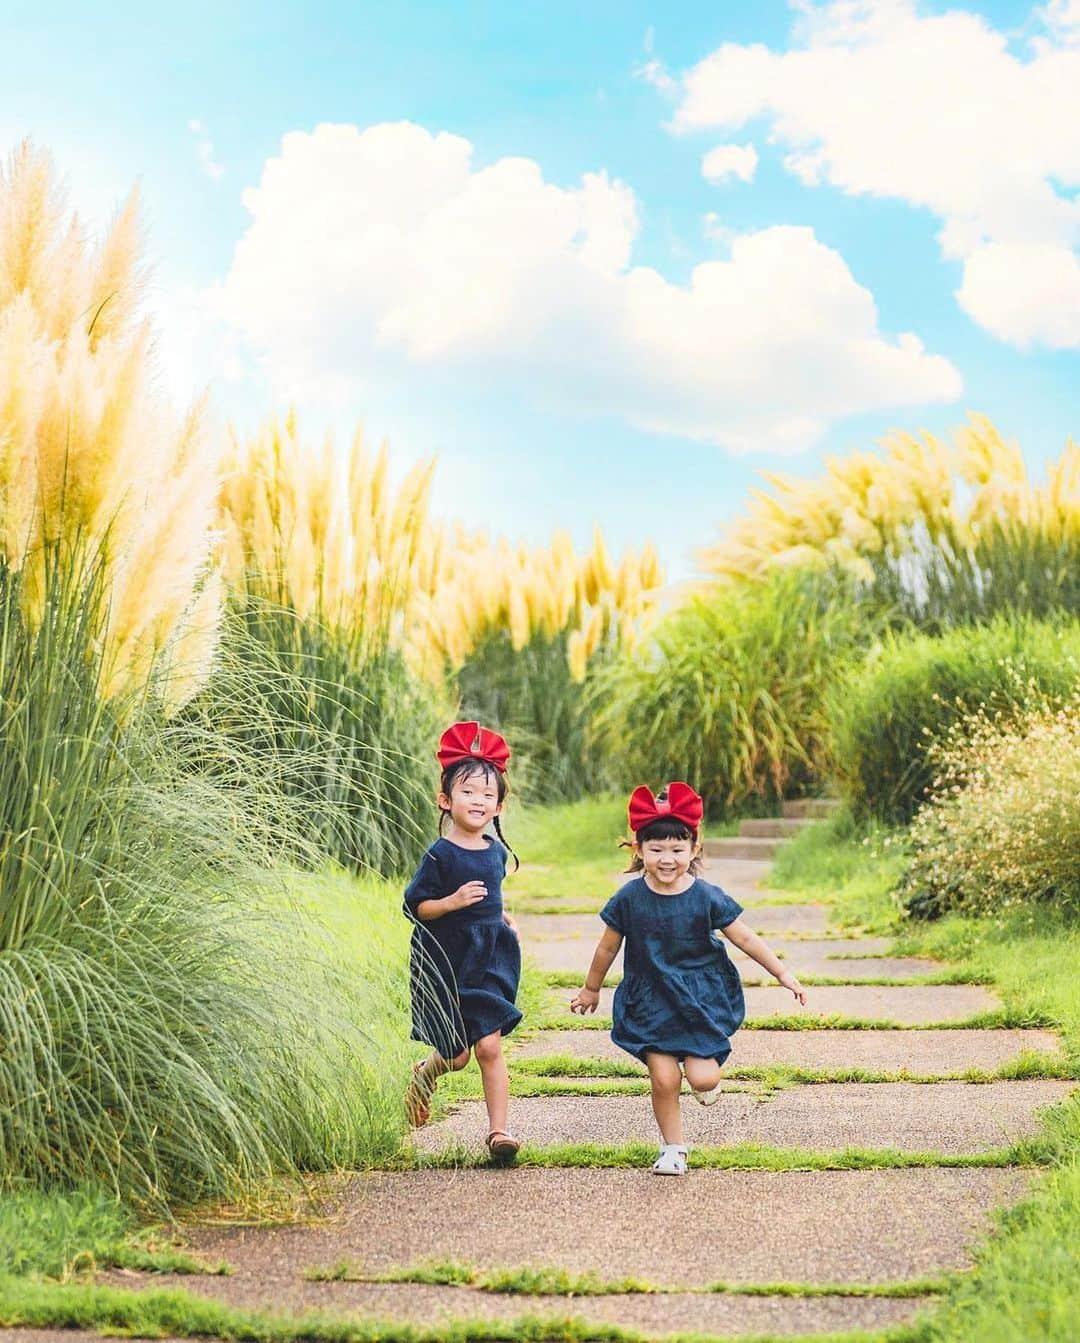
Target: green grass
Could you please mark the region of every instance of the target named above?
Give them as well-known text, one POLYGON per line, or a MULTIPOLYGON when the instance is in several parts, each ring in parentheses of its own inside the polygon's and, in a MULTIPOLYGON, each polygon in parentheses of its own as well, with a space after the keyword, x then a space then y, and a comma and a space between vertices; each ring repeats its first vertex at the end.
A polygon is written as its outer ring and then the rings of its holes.
MULTIPOLYGON (((1020 1029, 1057 1026, 1057 1019, 1043 1011, 1026 1009, 1019 1005, 977 1014, 960 1020, 907 1024, 887 1019, 855 1018, 836 1014, 816 1016, 810 1015, 779 1015, 746 1020, 740 1030, 816 1031, 821 1030, 895 1030, 912 1031, 950 1029, 1020 1029)), ((566 1018, 550 1013, 537 1022, 537 1030, 602 1030, 611 1031, 612 1017, 598 1015, 586 1017, 573 1016, 567 1011, 566 1018)))
POLYGON ((98 1269, 116 1267, 152 1272, 225 1274, 231 1270, 224 1262, 210 1263, 191 1255, 170 1228, 158 1226, 138 1228, 132 1213, 104 1190, 83 1188, 66 1192, 43 1193, 32 1189, 8 1194, 0 1203, 0 1275, 35 1275, 63 1280, 98 1269))
MULTIPOLYGON (((890 894, 890 880, 899 867, 896 844, 864 843, 850 828, 832 824, 809 834, 805 830, 781 854, 772 879, 797 882, 810 893, 836 885, 857 891, 858 899, 846 902, 867 923, 898 935, 896 953, 934 956, 952 962, 964 973, 994 982, 1011 1016, 1059 1029, 1069 1069, 1075 1075, 1080 1059, 1080 927, 1043 909, 1022 909, 982 920, 955 916, 933 923, 901 922, 890 894)), ((998 1216, 998 1233, 976 1250, 976 1270, 955 1283, 939 1310, 911 1332, 920 1343, 1029 1343, 1073 1343, 1080 1314, 1080 1097, 1052 1110, 1037 1141, 1050 1167, 1024 1201, 998 1216)))
MULTIPOLYGON (((853 986, 857 987, 872 986, 899 987, 957 985, 989 985, 994 982, 988 973, 979 974, 959 969, 946 968, 929 974, 906 976, 861 976, 855 979, 841 975, 802 973, 799 978, 804 987, 853 986)), ((581 986, 588 967, 584 966, 580 974, 570 971, 544 971, 544 981, 548 988, 576 988, 581 986)), ((762 969, 759 978, 743 979, 744 987, 757 987, 774 983, 772 976, 762 969)), ((605 980, 605 987, 613 988, 622 980, 621 974, 609 974, 605 980)), ((796 956, 788 959, 794 964, 798 961, 796 956)))
MULTIPOLYGON (((477 1319, 417 1326, 316 1314, 289 1316, 234 1308, 186 1292, 157 1290, 137 1292, 82 1285, 66 1287, 8 1278, 0 1280, 0 1327, 61 1327, 140 1337, 211 1337, 246 1343, 650 1343, 649 1337, 636 1330, 559 1315, 523 1315, 512 1321, 477 1319)), ((924 1343, 929 1337, 918 1325, 870 1335, 862 1331, 806 1335, 739 1334, 738 1343, 897 1343, 924 1343)), ((666 1334, 666 1343, 703 1343, 701 1334, 666 1334)), ((720 1336, 710 1336, 711 1343, 726 1343, 720 1336)))
MULTIPOLYGON (((993 1151, 975 1153, 903 1152, 886 1148, 850 1148, 831 1150, 774 1147, 766 1144, 741 1143, 724 1146, 694 1146, 690 1153, 690 1168, 707 1170, 824 1171, 933 1168, 990 1168, 1031 1167, 1049 1164, 1060 1149, 1059 1139, 1036 1138, 993 1151)), ((523 1146, 515 1162, 519 1168, 649 1169, 656 1156, 656 1143, 639 1141, 620 1144, 558 1144, 545 1147, 523 1146)), ((436 1153, 405 1152, 390 1167, 399 1170, 487 1168, 490 1164, 486 1154, 467 1147, 450 1146, 436 1153)))
MULTIPOLYGON (((921 1074, 905 1070, 876 1070, 859 1067, 807 1068, 790 1065, 744 1066, 729 1064, 724 1067, 724 1078, 759 1082, 771 1088, 795 1085, 811 1085, 841 1082, 884 1083, 906 1081, 924 1083, 943 1081, 987 1082, 1000 1080, 1080 1078, 1080 1064, 1059 1055, 1024 1051, 993 1070, 971 1068, 947 1073, 921 1074)), ((644 1065, 618 1060, 582 1058, 565 1054, 535 1057, 511 1062, 511 1084, 524 1078, 592 1078, 645 1078, 644 1065)))
POLYGON ((327 1267, 311 1267, 302 1274, 306 1280, 458 1286, 502 1295, 589 1297, 613 1295, 725 1295, 804 1298, 831 1297, 909 1299, 945 1292, 950 1280, 944 1277, 876 1283, 839 1283, 827 1284, 795 1282, 749 1283, 713 1282, 700 1287, 660 1284, 636 1278, 606 1279, 595 1273, 573 1273, 559 1267, 526 1267, 486 1270, 454 1260, 431 1260, 379 1273, 366 1273, 361 1264, 346 1260, 327 1267))
POLYGON ((878 827, 857 827, 847 812, 841 812, 814 825, 804 827, 779 850, 767 881, 778 889, 829 903, 831 921, 843 927, 858 927, 870 931, 892 931, 899 908, 890 896, 903 870, 904 858, 901 842, 895 834, 878 827))

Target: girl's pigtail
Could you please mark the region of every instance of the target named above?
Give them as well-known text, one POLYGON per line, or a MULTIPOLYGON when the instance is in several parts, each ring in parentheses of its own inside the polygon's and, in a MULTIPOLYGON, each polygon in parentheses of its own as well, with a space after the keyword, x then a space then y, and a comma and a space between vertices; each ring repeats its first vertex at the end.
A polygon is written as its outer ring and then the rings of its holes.
POLYGON ((500 822, 500 818, 496 815, 494 818, 494 829, 500 841, 510 854, 514 862, 514 870, 517 871, 520 867, 520 862, 515 852, 509 844, 504 835, 500 822))

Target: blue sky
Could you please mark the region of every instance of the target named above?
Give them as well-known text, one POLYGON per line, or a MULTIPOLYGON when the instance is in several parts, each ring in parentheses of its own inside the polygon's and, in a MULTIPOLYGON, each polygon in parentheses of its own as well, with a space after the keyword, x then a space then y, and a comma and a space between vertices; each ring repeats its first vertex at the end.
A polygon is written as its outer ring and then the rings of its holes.
POLYGON ((8 4, 0 18, 0 142, 30 134, 52 149, 78 209, 100 223, 136 179, 144 192, 166 379, 177 396, 209 379, 219 410, 245 425, 294 397, 312 434, 362 418, 371 436, 388 438, 402 464, 429 451, 441 456, 437 502, 464 521, 540 541, 558 524, 584 543, 597 521, 617 546, 654 538, 675 575, 690 571, 690 547, 710 541, 764 468, 811 475, 824 455, 868 446, 889 428, 947 430, 978 409, 1023 444, 1033 466, 1057 453, 1080 419, 1079 142, 1080 4, 917 4, 912 0, 848 0, 834 4, 639 3, 246 3, 228 5, 8 4), (725 144, 757 154, 753 176, 705 180, 702 156, 725 144), (484 173, 507 161, 531 160, 532 169, 484 173), (357 129, 353 136, 316 134, 324 123, 357 129), (500 220, 506 192, 520 207, 500 220))

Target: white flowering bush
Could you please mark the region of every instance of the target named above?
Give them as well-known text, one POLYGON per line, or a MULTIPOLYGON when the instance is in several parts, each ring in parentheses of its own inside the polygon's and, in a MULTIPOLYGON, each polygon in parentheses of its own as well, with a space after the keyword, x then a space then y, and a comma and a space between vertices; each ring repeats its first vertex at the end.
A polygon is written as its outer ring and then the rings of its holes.
POLYGON ((1053 905, 1069 915, 1080 914, 1080 690, 1062 700, 1045 699, 1041 705, 1013 719, 991 718, 984 711, 957 724, 933 754, 937 770, 932 797, 917 815, 910 832, 912 857, 903 880, 900 894, 909 913, 930 918, 956 909, 988 915, 1035 903, 1053 905))

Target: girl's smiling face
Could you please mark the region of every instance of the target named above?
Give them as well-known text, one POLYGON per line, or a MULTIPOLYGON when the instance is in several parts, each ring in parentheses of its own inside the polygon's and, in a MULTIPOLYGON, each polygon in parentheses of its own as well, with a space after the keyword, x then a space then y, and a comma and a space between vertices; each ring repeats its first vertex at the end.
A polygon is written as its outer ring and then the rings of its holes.
POLYGON ((655 889, 667 893, 680 893, 689 887, 691 880, 687 880, 691 863, 700 850, 700 844, 688 838, 655 838, 633 843, 634 852, 640 856, 650 883, 655 889))
POLYGON ((479 835, 501 811, 497 782, 493 772, 477 769, 453 781, 449 796, 440 792, 438 802, 440 809, 449 813, 453 823, 459 830, 479 835))

